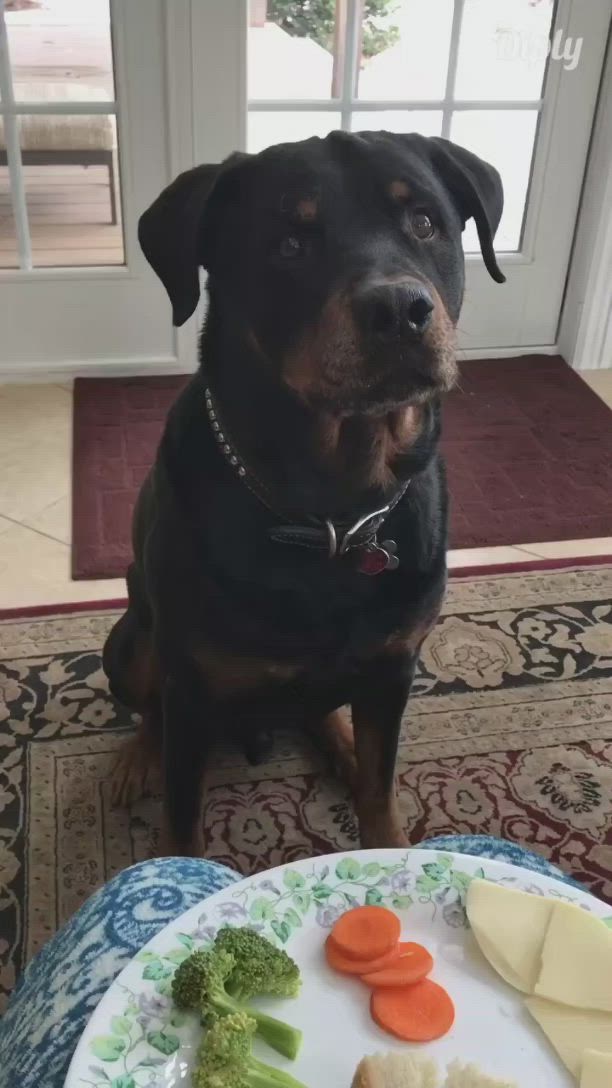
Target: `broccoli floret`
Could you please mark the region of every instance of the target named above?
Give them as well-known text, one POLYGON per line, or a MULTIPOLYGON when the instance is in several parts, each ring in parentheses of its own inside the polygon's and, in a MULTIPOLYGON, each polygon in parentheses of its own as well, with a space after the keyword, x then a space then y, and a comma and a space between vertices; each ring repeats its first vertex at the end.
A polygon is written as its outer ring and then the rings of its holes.
POLYGON ((227 988, 231 994, 241 1000, 256 996, 294 997, 298 995, 301 983, 299 968, 286 952, 274 946, 269 940, 252 930, 244 927, 236 928, 224 927, 219 932, 215 942, 216 947, 235 956, 236 965, 228 981, 227 988))
POLYGON ((198 1051, 197 1066, 192 1075, 192 1085, 196 1088, 306 1088, 290 1075, 257 1060, 251 1053, 252 1040, 257 1028, 256 1020, 244 1011, 216 1019, 207 1031, 198 1051))
POLYGON ((214 946, 208 950, 200 950, 193 953, 179 965, 172 981, 173 1000, 180 1008, 197 1010, 206 1021, 212 1012, 222 1017, 244 1011, 255 1020, 257 1033, 273 1048, 290 1059, 295 1059, 300 1048, 302 1032, 285 1023, 250 1007, 245 1009, 226 989, 226 984, 236 966, 235 956, 214 946))
MULTIPOLYGON (((172 979, 172 993, 174 1001, 179 1008, 183 1009, 200 1010, 209 988, 209 979, 211 975, 210 953, 203 949, 194 952, 180 963, 172 979)), ((228 966, 228 975, 233 968, 228 966)), ((221 961, 218 968, 222 968, 221 961)))

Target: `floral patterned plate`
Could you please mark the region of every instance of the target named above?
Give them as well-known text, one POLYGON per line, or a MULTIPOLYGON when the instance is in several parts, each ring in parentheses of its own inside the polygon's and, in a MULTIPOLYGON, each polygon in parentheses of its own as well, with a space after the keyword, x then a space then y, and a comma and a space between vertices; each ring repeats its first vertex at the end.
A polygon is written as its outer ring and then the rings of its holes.
POLYGON ((368 992, 359 982, 333 974, 326 966, 322 949, 328 929, 344 910, 363 903, 388 905, 401 915, 404 937, 425 943, 435 957, 434 977, 446 986, 456 1002, 456 1025, 445 1038, 427 1046, 427 1052, 444 1064, 456 1057, 477 1062, 484 1070, 515 1080, 520 1088, 545 1085, 549 1088, 569 1088, 573 1082, 523 1008, 520 996, 503 982, 484 961, 469 931, 464 910, 465 890, 476 875, 516 888, 571 901, 607 920, 611 909, 591 896, 557 881, 502 862, 418 849, 355 852, 299 862, 246 879, 210 897, 162 930, 119 975, 99 1004, 81 1038, 70 1067, 64 1088, 187 1088, 201 1028, 196 1018, 173 1009, 170 994, 171 977, 177 965, 193 950, 208 943, 222 924, 249 924, 285 947, 302 968, 302 995, 294 1001, 262 1002, 262 1006, 304 1030, 304 1044, 297 1062, 289 1063, 262 1047, 260 1057, 287 1068, 310 1088, 349 1088, 356 1065, 364 1054, 403 1046, 375 1026, 368 1013, 368 992))

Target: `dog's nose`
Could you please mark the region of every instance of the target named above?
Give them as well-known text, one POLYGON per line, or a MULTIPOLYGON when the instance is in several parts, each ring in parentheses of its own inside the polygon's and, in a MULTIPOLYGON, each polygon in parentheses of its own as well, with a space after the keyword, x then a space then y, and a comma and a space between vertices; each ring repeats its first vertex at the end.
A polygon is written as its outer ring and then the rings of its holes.
POLYGON ((357 320, 364 333, 383 338, 391 338, 406 335, 416 338, 422 337, 431 322, 434 305, 433 298, 425 286, 417 283, 397 283, 364 287, 357 295, 354 303, 357 320))
POLYGON ((405 288, 406 296, 405 302, 406 308, 406 319, 411 330, 416 336, 422 336, 430 324, 434 308, 434 301, 428 290, 423 285, 405 288))

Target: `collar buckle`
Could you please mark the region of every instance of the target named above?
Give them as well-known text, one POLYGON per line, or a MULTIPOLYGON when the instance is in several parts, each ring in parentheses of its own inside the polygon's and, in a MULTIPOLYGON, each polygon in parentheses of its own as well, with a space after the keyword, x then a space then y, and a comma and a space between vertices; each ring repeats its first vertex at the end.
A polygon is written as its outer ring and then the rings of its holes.
POLYGON ((337 533, 333 521, 330 519, 326 519, 325 524, 328 535, 328 556, 331 560, 337 556, 338 548, 337 533))
POLYGON ((345 532, 338 554, 342 556, 348 552, 352 548, 363 545, 366 541, 355 539, 363 530, 367 530, 371 540, 375 539, 378 530, 391 509, 391 504, 388 504, 379 509, 361 517, 345 532))

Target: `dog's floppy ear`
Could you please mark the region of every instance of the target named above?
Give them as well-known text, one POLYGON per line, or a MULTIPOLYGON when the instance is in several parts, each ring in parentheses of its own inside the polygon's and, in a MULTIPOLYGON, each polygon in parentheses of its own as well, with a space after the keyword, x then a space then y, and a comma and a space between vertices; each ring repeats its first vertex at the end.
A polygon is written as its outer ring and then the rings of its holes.
POLYGON ((192 315, 199 301, 199 249, 201 221, 208 197, 214 185, 220 169, 219 165, 202 165, 180 174, 160 195, 140 218, 138 226, 138 238, 144 254, 165 287, 172 304, 174 326, 180 326, 192 315))
POLYGON ((165 287, 172 304, 174 326, 181 326, 193 313, 200 297, 199 268, 203 261, 202 244, 202 228, 205 210, 218 181, 234 164, 248 157, 237 152, 220 165, 200 165, 181 174, 167 187, 140 218, 138 226, 138 238, 144 254, 165 287))
POLYGON ((505 277, 498 266, 493 246, 493 241, 503 210, 503 189, 500 175, 494 167, 466 149, 441 137, 430 137, 428 141, 432 161, 449 191, 464 222, 473 217, 476 224, 481 250, 485 265, 492 278, 499 283, 505 282, 505 277))

